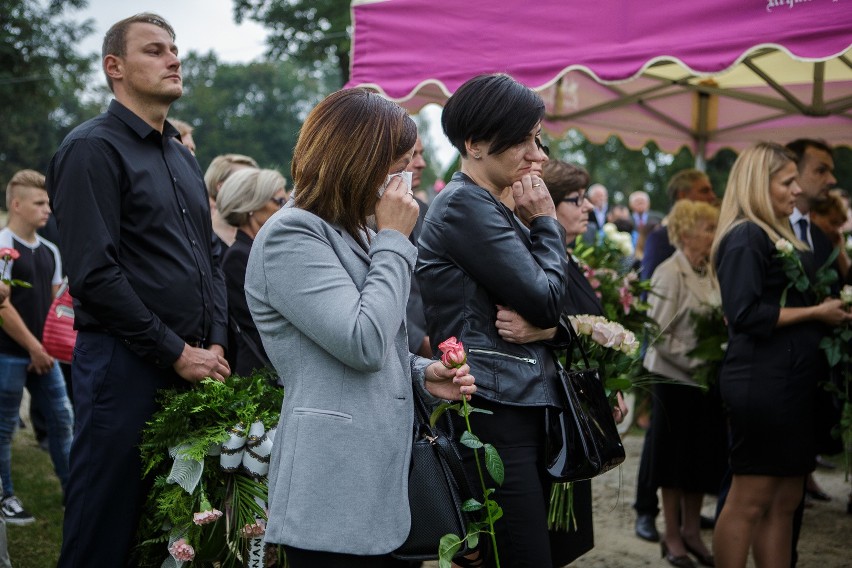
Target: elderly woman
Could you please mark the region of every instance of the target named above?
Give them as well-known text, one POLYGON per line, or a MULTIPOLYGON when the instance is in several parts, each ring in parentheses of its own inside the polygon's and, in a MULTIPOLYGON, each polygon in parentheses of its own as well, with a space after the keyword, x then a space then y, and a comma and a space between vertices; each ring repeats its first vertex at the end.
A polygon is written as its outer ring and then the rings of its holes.
POLYGON ((719 280, 723 308, 728 324, 729 342, 719 379, 721 395, 727 412, 731 438, 730 465, 733 476, 730 490, 719 516, 714 535, 714 550, 719 566, 744 567, 751 548, 758 566, 790 566, 793 514, 802 498, 805 476, 815 468, 816 438, 814 403, 819 381, 828 377, 827 363, 819 344, 828 327, 852 321, 852 314, 843 309, 839 298, 817 303, 813 293, 791 287, 782 254, 791 259, 798 258, 808 278, 813 278, 816 263, 808 246, 794 236, 789 220, 799 193, 795 155, 775 143, 760 143, 740 153, 731 170, 721 209, 719 227, 713 246, 712 257, 719 280))
POLYGON ((269 218, 283 206, 286 201, 285 178, 276 170, 248 168, 238 170, 223 183, 217 195, 217 209, 221 217, 230 225, 237 229, 234 242, 225 252, 222 261, 228 295, 228 309, 230 322, 229 351, 229 363, 234 373, 245 376, 253 371, 269 367, 270 363, 261 343, 259 335, 248 308, 244 291, 247 264, 254 239, 260 229, 269 218))
POLYGON ((235 238, 235 228, 227 223, 221 216, 216 207, 218 193, 222 186, 229 176, 240 169, 249 168, 259 168, 258 163, 251 157, 238 154, 225 154, 214 157, 205 172, 204 181, 207 188, 211 211, 213 229, 223 248, 231 246, 235 238))
POLYGON ((467 364, 456 370, 408 353, 405 327, 406 303, 417 251, 408 238, 420 209, 400 174, 412 159, 417 127, 401 107, 367 90, 347 89, 331 94, 310 112, 298 136, 290 174, 297 189, 294 199, 260 229, 252 249, 246 277, 246 298, 264 345, 286 391, 270 463, 269 516, 265 541, 283 544, 291 568, 327 566, 382 567, 391 564, 390 554, 406 540, 410 527, 408 481, 414 416, 413 389, 425 389, 437 398, 457 400, 476 392, 467 364), (375 215, 377 234, 366 228, 369 215, 375 215))
MULTIPOLYGON (((478 392, 472 405, 494 412, 490 414, 476 413, 470 416, 472 428, 482 440, 494 445, 504 460, 506 476, 495 497, 505 512, 496 525, 499 556, 503 566, 551 567, 546 517, 550 485, 544 461, 545 407, 559 405, 556 365, 551 347, 540 341, 520 344, 506 342, 496 327, 498 304, 513 309, 541 329, 557 325, 565 299, 567 262, 563 228, 558 224, 554 205, 541 178, 530 174, 534 165, 546 158, 538 139, 544 104, 537 94, 503 74, 477 76, 463 84, 448 101, 441 116, 444 132, 461 155, 461 169, 438 195, 428 210, 419 242, 418 273, 426 312, 428 334, 434 347, 449 336, 457 336, 468 349, 468 361, 477 379, 478 392), (514 212, 501 201, 507 193, 513 195, 514 212)), ((471 479, 478 479, 472 450, 465 455, 471 479)), ((483 566, 485 558, 469 559, 471 566, 483 566)))
POLYGON ((647 434, 652 439, 651 484, 661 488, 666 531, 661 543, 663 557, 673 566, 688 568, 695 566, 687 552, 692 553, 702 565, 714 566, 714 558, 700 538, 700 512, 704 493, 717 493, 724 465, 723 425, 718 400, 700 389, 692 377, 692 370, 702 362, 687 355, 698 344, 692 316, 719 303, 718 283, 709 272, 709 257, 718 219, 718 209, 706 203, 682 200, 676 203, 667 218, 668 238, 677 251, 654 271, 651 282, 654 293, 649 296, 649 316, 656 320, 662 330, 659 339, 648 348, 644 364, 649 371, 663 378, 664 382, 655 384, 651 426, 647 434))

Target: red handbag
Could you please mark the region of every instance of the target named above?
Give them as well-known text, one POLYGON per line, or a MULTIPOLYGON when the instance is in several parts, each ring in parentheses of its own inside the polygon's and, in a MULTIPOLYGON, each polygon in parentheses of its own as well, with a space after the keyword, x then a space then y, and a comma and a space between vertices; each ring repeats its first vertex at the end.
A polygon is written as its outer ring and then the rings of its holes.
POLYGON ((73 352, 78 332, 73 328, 74 318, 73 301, 66 282, 61 287, 57 296, 52 303, 48 312, 45 322, 42 337, 42 343, 47 353, 59 361, 65 363, 70 363, 73 357, 73 352))

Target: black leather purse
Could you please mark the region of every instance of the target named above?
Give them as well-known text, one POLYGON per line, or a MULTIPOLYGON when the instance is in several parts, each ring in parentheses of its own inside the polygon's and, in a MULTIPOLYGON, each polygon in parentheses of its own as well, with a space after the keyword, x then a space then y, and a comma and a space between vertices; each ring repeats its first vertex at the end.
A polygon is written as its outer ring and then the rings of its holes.
POLYGON ((546 418, 547 437, 546 444, 547 471, 553 480, 561 482, 579 481, 597 476, 621 464, 625 458, 625 451, 612 414, 612 409, 606 396, 598 369, 590 367, 587 354, 569 321, 567 326, 574 345, 578 346, 586 368, 582 370, 567 370, 557 361, 559 377, 563 398, 561 409, 547 407, 546 418))
MULTIPOLYGON (((452 533, 463 539, 467 533, 468 515, 462 509, 463 503, 473 495, 465 473, 461 456, 453 439, 439 428, 430 426, 429 421, 430 414, 419 390, 415 386, 413 395, 415 410, 413 447, 409 477, 409 500, 411 512, 411 529, 406 541, 391 555, 399 559, 413 561, 437 560, 440 539, 445 535, 452 533)), ((471 553, 465 541, 456 556, 471 553)))

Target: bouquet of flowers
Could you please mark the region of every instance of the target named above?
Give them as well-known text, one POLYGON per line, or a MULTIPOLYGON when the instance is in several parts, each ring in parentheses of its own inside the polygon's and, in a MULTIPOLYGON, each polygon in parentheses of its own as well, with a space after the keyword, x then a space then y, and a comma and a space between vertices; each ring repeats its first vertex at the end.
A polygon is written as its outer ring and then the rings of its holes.
POLYGON ((728 335, 721 304, 705 305, 705 309, 695 310, 690 313, 690 318, 695 330, 695 335, 698 339, 695 347, 689 351, 688 356, 702 361, 701 365, 693 370, 693 377, 704 390, 708 389, 717 379, 727 347, 728 335))
MULTIPOLYGON (((831 334, 822 339, 820 347, 825 351, 830 367, 838 367, 842 379, 840 388, 830 381, 826 384, 826 388, 834 392, 843 404, 843 409, 838 431, 836 433, 841 439, 846 450, 845 455, 847 478, 852 470, 852 427, 852 326, 848 323, 834 328, 831 334)), ((840 299, 847 310, 852 309, 852 285, 845 285, 840 293, 840 299)))
POLYGON ((789 281, 782 294, 780 303, 783 308, 786 304, 786 299, 789 289, 794 288, 800 292, 812 291, 815 295, 817 302, 820 302, 830 294, 831 287, 837 279, 837 274, 832 266, 839 253, 839 249, 834 249, 826 261, 817 271, 812 282, 809 277, 794 246, 788 241, 782 238, 775 242, 776 257, 780 259, 785 273, 789 281))
MULTIPOLYGON (((634 385, 641 363, 639 348, 640 344, 634 333, 620 324, 600 316, 586 315, 568 316, 569 321, 577 335, 581 344, 574 347, 571 368, 584 369, 583 357, 580 351, 581 347, 588 357, 590 365, 598 367, 605 382, 604 387, 614 407, 617 403, 616 391, 627 389, 634 385)), ((573 489, 571 483, 554 483, 551 488, 548 524, 550 529, 568 531, 573 527, 576 531, 576 520, 573 513, 573 489)))
POLYGON ((155 414, 143 434, 141 451, 145 475, 154 474, 156 479, 148 497, 139 536, 139 565, 179 568, 187 561, 193 566, 248 566, 260 568, 267 565, 267 553, 274 556, 274 550, 264 550, 262 539, 265 529, 269 457, 283 399, 283 390, 274 384, 265 373, 248 377, 232 376, 225 384, 209 379, 187 390, 166 390, 162 396, 162 410, 155 414))
POLYGON ((594 245, 589 245, 578 236, 573 253, 578 263, 602 304, 605 316, 610 320, 617 321, 642 339, 653 336, 657 324, 646 314, 650 306, 643 298, 652 293, 650 281, 641 279, 637 271, 633 269, 630 260, 620 249, 605 238, 594 245))

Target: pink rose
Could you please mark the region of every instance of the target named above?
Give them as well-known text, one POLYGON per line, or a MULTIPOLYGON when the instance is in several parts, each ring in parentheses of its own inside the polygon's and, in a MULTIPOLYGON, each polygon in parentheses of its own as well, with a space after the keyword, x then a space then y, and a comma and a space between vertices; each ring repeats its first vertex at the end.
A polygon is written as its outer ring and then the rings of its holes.
POLYGON ((194 558, 195 552, 192 546, 188 544, 184 538, 181 538, 174 542, 169 548, 169 552, 175 560, 187 562, 192 561, 194 558))
POLYGON ((625 315, 629 315, 632 306, 634 301, 634 297, 627 286, 622 286, 619 290, 619 301, 621 304, 625 315))
POLYGON ((446 368, 458 368, 466 363, 466 355, 463 344, 454 337, 451 337, 439 344, 438 349, 442 352, 441 361, 446 368))
POLYGON ((208 524, 214 522, 220 518, 224 514, 222 512, 214 508, 213 508, 199 512, 193 513, 193 522, 197 525, 201 525, 208 524))
POLYGON ((20 253, 14 248, 5 247, 0 249, 0 258, 7 262, 11 260, 16 260, 20 257, 20 253))
POLYGON ((243 536, 246 538, 253 538, 263 536, 265 533, 265 521, 258 519, 255 523, 251 524, 246 524, 241 531, 243 536))

